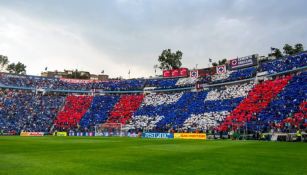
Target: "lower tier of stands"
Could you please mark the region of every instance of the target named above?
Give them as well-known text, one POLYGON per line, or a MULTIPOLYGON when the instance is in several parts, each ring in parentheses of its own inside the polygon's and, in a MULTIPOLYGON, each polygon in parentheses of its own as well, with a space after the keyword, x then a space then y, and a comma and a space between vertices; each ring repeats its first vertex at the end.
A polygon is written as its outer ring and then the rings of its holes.
POLYGON ((109 117, 107 121, 109 123, 117 123, 126 124, 129 119, 130 121, 130 119, 133 114, 139 107, 142 102, 144 96, 142 95, 122 95, 119 100, 115 105, 113 109, 110 113, 109 117))
POLYGON ((55 117, 64 103, 65 98, 62 96, 47 95, 37 94, 31 91, 7 90, 0 90, 0 131, 7 132, 13 131, 17 132, 24 131, 36 131, 49 132, 55 117))
POLYGON ((81 119, 84 115, 90 106, 93 98, 93 96, 75 96, 71 95, 66 97, 65 105, 62 109, 58 114, 54 122, 55 125, 57 129, 65 129, 76 128, 78 125, 81 119))
POLYGON ((235 129, 242 126, 245 122, 249 121, 253 118, 255 118, 258 113, 267 107, 267 106, 287 84, 291 76, 287 76, 283 78, 278 78, 274 80, 269 80, 262 83, 258 84, 251 90, 246 98, 230 113, 219 128, 221 130, 226 130, 233 126, 235 129))

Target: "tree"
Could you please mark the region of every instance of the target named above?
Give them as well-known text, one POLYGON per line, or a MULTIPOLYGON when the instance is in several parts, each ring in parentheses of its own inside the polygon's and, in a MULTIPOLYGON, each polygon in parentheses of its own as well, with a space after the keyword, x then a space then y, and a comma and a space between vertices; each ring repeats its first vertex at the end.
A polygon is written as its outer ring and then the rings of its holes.
POLYGON ((7 71, 10 73, 14 73, 15 71, 15 63, 12 63, 7 66, 7 71))
POLYGON ((26 74, 26 67, 23 63, 19 62, 15 65, 15 73, 18 74, 26 74))
POLYGON ((277 58, 283 57, 283 55, 281 51, 277 48, 275 48, 273 53, 268 55, 271 56, 275 56, 277 58))
POLYGON ((22 63, 20 62, 16 63, 18 64, 12 63, 7 66, 7 71, 9 71, 9 73, 22 74, 26 74, 26 66, 22 63))
POLYGON ((223 60, 219 60, 218 63, 214 62, 213 61, 212 66, 214 66, 223 65, 227 63, 227 59, 225 57, 223 60))
POLYGON ((303 44, 299 43, 297 43, 296 45, 295 43, 294 50, 294 54, 297 54, 304 51, 304 49, 303 44))
POLYGON ((226 64, 227 60, 225 57, 223 60, 219 60, 218 63, 219 65, 223 65, 226 64))
POLYGON ((294 54, 294 50, 292 46, 288 44, 285 44, 283 48, 285 54, 288 55, 293 55, 294 54))
POLYGON ((183 53, 180 51, 179 50, 174 53, 171 52, 171 49, 166 49, 168 50, 163 50, 160 56, 159 56, 158 60, 160 63, 159 68, 162 70, 167 70, 180 68, 182 64, 181 61, 183 53))
POLYGON ((0 55, 0 70, 1 72, 6 69, 7 66, 9 62, 8 57, 3 55, 0 55))
POLYGON ((74 72, 73 70, 72 73, 65 76, 64 76, 65 78, 76 79, 90 79, 90 73, 88 72, 84 72, 78 71, 77 68, 74 72))

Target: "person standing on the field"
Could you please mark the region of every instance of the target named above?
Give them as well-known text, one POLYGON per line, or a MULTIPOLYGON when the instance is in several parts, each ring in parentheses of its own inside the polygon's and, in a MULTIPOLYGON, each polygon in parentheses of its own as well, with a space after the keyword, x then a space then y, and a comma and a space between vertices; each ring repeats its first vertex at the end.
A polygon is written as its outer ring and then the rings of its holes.
POLYGON ((302 138, 302 133, 300 129, 298 129, 296 133, 297 140, 296 138, 297 142, 301 142, 302 138))

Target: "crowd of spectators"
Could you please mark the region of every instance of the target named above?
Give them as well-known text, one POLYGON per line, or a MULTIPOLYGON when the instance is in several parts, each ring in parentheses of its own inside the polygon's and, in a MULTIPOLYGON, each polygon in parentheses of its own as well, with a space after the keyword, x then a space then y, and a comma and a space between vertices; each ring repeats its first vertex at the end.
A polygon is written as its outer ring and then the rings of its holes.
POLYGON ((242 80, 254 77, 256 76, 257 70, 255 67, 251 67, 249 68, 241 69, 230 71, 228 71, 224 74, 216 74, 212 76, 212 83, 222 83, 226 82, 242 80))
POLYGON ((32 131, 49 132, 53 121, 56 115, 60 109, 64 102, 64 96, 49 94, 50 95, 36 94, 35 92, 29 91, 18 90, 0 89, 0 129, 4 132, 14 132, 18 133, 22 131, 32 131))
POLYGON ((297 130, 298 128, 303 129, 303 128, 307 128, 307 102, 305 99, 304 103, 303 101, 299 107, 298 113, 297 111, 293 116, 289 116, 283 120, 280 124, 280 127, 284 129, 286 132, 290 132, 294 130, 297 130))
POLYGON ((209 100, 220 100, 234 98, 243 97, 247 96, 248 92, 253 88, 253 83, 249 83, 244 83, 231 85, 227 85, 218 87, 216 87, 210 90, 206 98, 207 102, 209 100))
POLYGON ((138 109, 134 114, 130 123, 130 124, 134 125, 137 129, 149 129, 165 127, 160 123, 158 124, 161 120, 165 118, 165 116, 172 112, 172 111, 175 112, 176 107, 174 107, 174 103, 175 104, 180 100, 178 99, 182 99, 183 94, 186 94, 183 92, 179 92, 181 93, 168 93, 150 94, 146 95, 141 105, 138 109), (145 127, 147 123, 150 123, 150 127, 145 127), (143 127, 145 128, 139 128, 139 127, 143 127))
MULTIPOLYGON (((196 78, 187 77, 183 78, 173 78, 139 79, 117 80, 102 81, 92 82, 74 82, 64 81, 59 78, 50 78, 38 76, 20 75, 9 74, 3 73, 0 74, 0 85, 5 86, 10 86, 28 88, 59 90, 79 90, 88 91, 94 89, 99 89, 107 91, 124 91, 141 90, 145 87, 153 87, 156 89, 171 89, 181 87, 191 87, 197 83, 210 83, 214 84, 227 82, 248 79, 256 76, 257 71, 256 67, 250 67, 242 69, 234 70, 230 70, 225 73, 221 74, 208 75, 208 76, 196 78)), ((258 69, 261 72, 266 71, 270 74, 277 73, 301 67, 307 66, 307 53, 303 53, 293 56, 288 56, 283 58, 261 63, 258 69)))
POLYGON ((294 56, 288 56, 283 58, 277 59, 267 62, 262 63, 259 68, 259 69, 261 72, 266 71, 270 74, 277 73, 290 70, 301 67, 307 66, 307 55, 306 53, 302 53, 294 56))
POLYGON ((146 82, 145 87, 155 87, 157 89, 167 89, 176 88, 176 84, 178 80, 178 78, 161 78, 159 79, 147 79, 146 82))
POLYGON ((163 116, 158 116, 160 115, 155 116, 151 116, 151 117, 144 115, 140 115, 136 116, 132 116, 131 121, 128 123, 133 126, 133 128, 145 131, 153 131, 156 127, 157 123, 165 117, 163 116))
MULTIPOLYGON (((293 78, 289 80, 289 82, 284 88, 270 103, 267 107, 258 114, 256 120, 257 120, 256 127, 258 126, 260 129, 265 130, 269 128, 280 129, 279 123, 288 117, 293 118, 295 113, 299 111, 299 107, 302 102, 307 99, 307 72, 304 72, 297 75, 293 76, 293 78)), ((255 126, 253 125, 255 129, 255 126)))
POLYGON ((120 97, 119 95, 99 95, 94 97, 90 107, 83 117, 82 118, 80 122, 80 124, 83 130, 89 130, 93 131, 95 126, 98 124, 101 124, 107 121, 109 115, 113 108, 113 107, 118 101, 120 97))
POLYGON ((169 104, 174 103, 178 101, 178 99, 180 99, 183 94, 183 92, 179 92, 181 93, 172 93, 166 94, 168 93, 151 94, 146 95, 143 101, 142 106, 150 105, 155 106, 169 104))
POLYGON ((272 99, 276 97, 279 92, 286 86, 291 76, 285 76, 287 77, 278 78, 274 80, 268 80, 256 85, 249 93, 247 97, 237 106, 225 120, 219 129, 222 130, 226 130, 230 128, 236 129, 244 124, 244 122, 250 121, 252 117, 254 117, 269 104, 272 99))
POLYGON ((86 91, 84 90, 99 89, 112 91, 123 90, 139 90, 143 88, 145 84, 145 80, 143 79, 116 80, 105 81, 99 82, 71 82, 59 79, 60 78, 50 78, 38 76, 19 75, 7 74, 0 74, 0 85, 8 86, 21 87, 41 89, 62 90, 81 90, 86 91))
POLYGON ((190 130, 195 130, 202 131, 213 130, 228 116, 230 112, 228 111, 220 111, 216 112, 209 112, 201 114, 192 114, 191 117, 186 120, 183 125, 182 129, 189 131, 190 130))
MULTIPOLYGON (((193 86, 200 79, 189 78, 145 79, 115 80, 104 82, 82 82, 74 83, 55 78, 48 78, 36 76, 28 76, 5 74, 0 74, 0 85, 32 88, 32 90, 16 90, 0 89, 0 129, 6 132, 35 131, 50 132, 53 124, 56 130, 80 129, 93 131, 95 125, 103 123, 115 123, 130 124, 136 129, 159 131, 178 130, 176 131, 207 130, 217 129, 221 131, 234 130, 244 126, 250 130, 257 130, 266 131, 270 129, 274 129, 283 131, 293 129, 306 128, 307 124, 306 108, 307 90, 307 71, 294 75, 285 75, 267 80, 255 85, 253 81, 246 80, 245 82, 227 85, 209 86, 210 88, 199 91, 191 91, 160 93, 119 95, 115 94, 91 96, 81 95, 69 95, 65 97, 58 94, 39 93, 34 90, 38 89, 77 90, 85 90, 98 89, 114 91, 139 90, 145 87, 154 87, 158 89, 166 89, 193 86)), ((306 66, 307 60, 307 54, 295 55, 262 64, 260 69, 272 73, 280 72, 298 67, 306 66)), ((213 75, 210 79, 214 84, 251 78, 256 75, 256 67, 230 71, 225 74, 213 75)))
POLYGON ((196 86, 195 85, 195 84, 198 80, 197 78, 189 77, 185 78, 179 78, 177 82, 176 81, 176 86, 179 87, 196 86))
POLYGON ((121 80, 113 81, 115 80, 103 82, 97 82, 92 84, 92 89, 101 89, 111 91, 117 91, 122 90, 120 91, 137 90, 141 90, 145 85, 145 80, 143 79, 130 79, 126 80, 121 80))
POLYGON ((91 104, 93 97, 94 96, 78 95, 70 95, 66 97, 64 106, 60 112, 58 113, 56 118, 54 122, 55 126, 55 127, 58 131, 61 130, 74 129, 79 128, 79 123, 81 119, 87 111, 91 104))
POLYGON ((107 121, 109 123, 116 123, 127 124, 128 120, 130 120, 134 112, 138 109, 141 104, 144 97, 144 95, 142 94, 134 94, 130 95, 121 95, 121 96, 119 100, 115 105, 113 109, 110 113, 109 117, 107 121))
POLYGON ((139 129, 166 131, 172 129, 178 130, 183 129, 185 130, 190 129, 198 129, 205 130, 209 128, 213 129, 213 128, 218 126, 223 120, 243 99, 253 87, 253 82, 223 86, 209 90, 197 92, 185 92, 169 94, 152 94, 146 95, 141 106, 134 114, 130 123, 139 129), (201 124, 198 122, 201 121, 201 124))

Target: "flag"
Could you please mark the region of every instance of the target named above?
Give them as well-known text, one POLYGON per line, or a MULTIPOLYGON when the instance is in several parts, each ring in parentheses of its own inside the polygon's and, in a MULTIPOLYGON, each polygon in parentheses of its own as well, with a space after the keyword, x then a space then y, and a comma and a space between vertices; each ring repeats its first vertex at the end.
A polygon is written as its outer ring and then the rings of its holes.
POLYGON ((193 78, 198 78, 198 70, 194 70, 190 71, 190 77, 193 78))
POLYGON ((217 74, 225 74, 227 70, 226 69, 226 65, 221 65, 223 66, 217 66, 216 69, 217 74))
POLYGON ((276 48, 271 47, 271 51, 274 51, 278 49, 276 48))
POLYGON ((212 59, 210 57, 209 60, 210 64, 212 61, 212 59))

